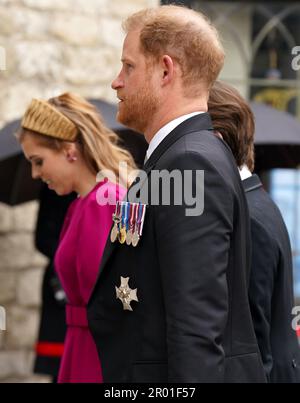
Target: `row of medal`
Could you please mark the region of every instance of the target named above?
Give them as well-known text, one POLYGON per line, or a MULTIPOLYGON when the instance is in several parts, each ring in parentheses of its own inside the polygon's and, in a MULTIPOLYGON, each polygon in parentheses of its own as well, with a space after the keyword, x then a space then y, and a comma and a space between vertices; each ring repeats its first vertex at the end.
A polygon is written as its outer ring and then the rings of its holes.
POLYGON ((113 220, 114 224, 110 236, 111 242, 115 242, 117 240, 122 244, 126 243, 127 245, 131 245, 136 247, 139 241, 142 234, 146 209, 146 205, 141 203, 134 203, 123 201, 117 201, 115 213, 113 215, 113 220))

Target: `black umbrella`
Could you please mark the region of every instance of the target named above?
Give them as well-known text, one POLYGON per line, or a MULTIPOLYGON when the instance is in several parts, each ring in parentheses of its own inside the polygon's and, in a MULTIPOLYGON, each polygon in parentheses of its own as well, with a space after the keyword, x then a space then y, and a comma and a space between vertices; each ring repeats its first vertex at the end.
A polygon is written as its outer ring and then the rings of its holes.
POLYGON ((259 172, 274 168, 297 168, 300 163, 300 122, 292 115, 286 112, 280 111, 262 103, 251 102, 250 105, 255 117, 255 161, 256 171, 259 172))
POLYGON ((292 115, 286 112, 278 110, 265 104, 255 102, 251 102, 250 105, 255 117, 255 144, 272 145, 288 144, 289 145, 300 145, 300 122, 292 115))
MULTIPOLYGON (((24 157, 20 146, 14 135, 20 126, 21 119, 18 119, 7 124, 0 132, 0 202, 13 206, 19 204, 32 200, 38 199, 41 188, 41 181, 36 181, 31 178, 31 165, 24 157)), ((131 152, 138 166, 142 165, 147 147, 147 144, 142 135, 133 131, 118 123, 116 120, 117 106, 101 100, 89 100, 97 107, 104 119, 106 124, 119 135, 121 144, 131 152)))
POLYGON ((0 202, 2 202, 10 205, 14 205, 31 200, 38 197, 41 185, 41 181, 33 181, 31 177, 31 170, 29 162, 23 156, 21 148, 13 134, 18 130, 20 122, 21 121, 17 120, 6 125, 0 132, 0 202))

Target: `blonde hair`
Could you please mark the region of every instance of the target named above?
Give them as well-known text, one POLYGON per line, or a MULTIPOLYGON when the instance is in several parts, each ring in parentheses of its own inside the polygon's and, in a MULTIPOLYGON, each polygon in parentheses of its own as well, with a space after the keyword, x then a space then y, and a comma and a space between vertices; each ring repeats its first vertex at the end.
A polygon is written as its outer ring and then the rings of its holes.
POLYGON ((184 85, 189 88, 185 95, 192 97, 199 93, 202 84, 205 90, 209 90, 213 83, 217 78, 224 63, 225 54, 216 29, 205 15, 182 6, 168 5, 155 8, 144 9, 127 18, 123 24, 123 28, 126 33, 136 30, 140 30, 140 42, 141 50, 145 56, 149 56, 154 60, 158 60, 162 55, 167 54, 173 58, 179 65, 182 71, 184 85))
MULTIPOLYGON (((124 186, 130 185, 126 173, 121 170, 119 174, 119 163, 124 161, 127 165, 128 174, 136 168, 133 158, 130 153, 119 145, 119 136, 111 130, 105 125, 101 116, 96 107, 78 95, 71 93, 65 93, 59 96, 49 99, 48 103, 69 119, 78 128, 78 134, 75 141, 83 158, 89 169, 96 176, 99 171, 106 170, 112 171, 118 181, 124 186)), ((51 137, 22 127, 16 135, 21 143, 26 135, 31 135, 36 137, 39 143, 46 147, 59 151, 63 149, 67 142, 58 138, 51 137)))

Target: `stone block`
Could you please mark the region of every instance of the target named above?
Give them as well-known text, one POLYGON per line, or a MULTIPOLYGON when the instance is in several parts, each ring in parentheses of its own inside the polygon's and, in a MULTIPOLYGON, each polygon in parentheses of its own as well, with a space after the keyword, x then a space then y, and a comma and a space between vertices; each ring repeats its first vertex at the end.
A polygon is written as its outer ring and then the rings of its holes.
POLYGON ((105 47, 118 49, 119 53, 117 61, 121 59, 121 53, 124 39, 125 35, 122 29, 121 20, 114 18, 108 17, 106 18, 102 18, 99 24, 100 30, 100 37, 102 45, 105 47))
POLYGON ((22 3, 27 7, 29 7, 33 9, 37 9, 41 11, 47 11, 52 10, 67 11, 69 10, 71 5, 71 1, 69 0, 22 0, 22 3))
POLYGON ((13 270, 20 270, 28 268, 32 265, 32 259, 35 252, 32 234, 26 233, 16 234, 12 233, 5 236, 0 236, 0 271, 13 270))
POLYGON ((22 3, 26 6, 35 9, 43 11, 64 11, 76 13, 81 13, 94 14, 97 10, 101 10, 106 8, 110 0, 22 0, 22 3))
POLYGON ((23 78, 29 79, 30 78, 38 78, 46 80, 50 79, 53 80, 59 80, 61 75, 62 67, 61 61, 62 57, 62 46, 54 41, 36 41, 32 42, 28 41, 20 41, 15 46, 15 53, 19 68, 18 69, 18 73, 23 78))
POLYGON ((16 7, 12 10, 15 22, 17 26, 17 32, 22 32, 22 39, 32 39, 37 40, 46 38, 49 34, 49 28, 51 25, 51 19, 47 13, 42 13, 38 11, 33 11, 27 8, 22 8, 16 7))
MULTIPOLYGON (((41 293, 42 277, 45 271, 37 269, 28 270, 24 271, 18 275, 17 284, 17 304, 21 306, 25 306, 38 307, 41 302, 41 293)), ((1 299, 1 293, 0 295, 0 301, 1 299)))
POLYGON ((115 64, 115 54, 113 50, 108 48, 104 49, 90 49, 82 48, 80 49, 68 49, 65 54, 65 63, 64 76, 67 81, 73 85, 89 85, 105 83, 107 86, 112 80, 116 72, 114 68, 115 64))
POLYGON ((7 206, 4 204, 0 203, 0 234, 3 233, 5 233, 11 231, 13 227, 13 221, 12 217, 13 215, 13 211, 11 207, 7 206))
POLYGON ((11 377, 7 379, 5 379, 1 382, 0 380, 0 383, 9 383, 7 384, 14 383, 22 383, 20 384, 27 383, 32 383, 36 384, 43 383, 52 383, 52 379, 50 376, 36 375, 32 375, 28 376, 20 378, 11 377))
POLYGON ((16 277, 17 279, 16 273, 4 272, 0 271, 0 305, 5 306, 5 304, 14 300, 16 295, 16 277))
POLYGON ((1 351, 4 347, 5 339, 5 331, 1 331, 0 329, 0 353, 1 351))
POLYGON ((22 377, 29 376, 31 372, 32 364, 28 359, 28 353, 25 351, 17 351, 11 350, 13 351, 0 351, 0 379, 5 379, 11 377, 18 377, 18 376, 22 377))
POLYGON ((31 267, 34 268, 42 269, 45 268, 49 261, 49 259, 45 256, 36 250, 35 250, 32 256, 31 267))
POLYGON ((9 7, 4 7, 4 6, 1 1, 0 6, 0 22, 1 20, 0 29, 0 35, 8 36, 13 35, 16 31, 17 27, 14 16, 11 12, 9 7))
POLYGON ((37 218, 39 204, 35 201, 27 203, 18 206, 13 208, 13 230, 16 232, 32 232, 35 230, 37 218))
POLYGON ((52 22, 50 32, 51 30, 51 34, 62 41, 67 44, 82 46, 93 46, 99 42, 100 34, 99 22, 97 20, 90 16, 89 17, 70 14, 58 14, 52 22))
POLYGON ((7 349, 23 349, 28 348, 32 349, 36 341, 37 337, 38 328, 39 322, 39 310, 27 309, 16 306, 7 309, 7 322, 6 339, 5 343, 7 349))
POLYGON ((144 8, 152 7, 156 7, 160 4, 160 0, 127 0, 122 2, 122 7, 120 7, 120 2, 117 0, 113 0, 108 3, 108 13, 113 16, 120 17, 118 18, 123 19, 132 14, 144 8))
POLYGON ((32 80, 24 81, 23 82, 18 72, 15 77, 12 77, 4 82, 1 83, 1 74, 0 77, 0 85, 5 84, 1 87, 0 98, 0 117, 5 120, 5 122, 21 117, 26 109, 32 98, 45 98, 51 88, 52 92, 56 82, 47 81, 39 82, 39 80, 32 80))

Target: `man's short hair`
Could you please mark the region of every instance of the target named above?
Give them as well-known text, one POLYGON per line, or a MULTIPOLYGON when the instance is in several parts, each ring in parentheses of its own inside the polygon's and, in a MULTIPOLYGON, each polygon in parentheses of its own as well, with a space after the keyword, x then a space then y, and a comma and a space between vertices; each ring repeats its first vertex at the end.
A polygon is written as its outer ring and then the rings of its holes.
POLYGON ((251 172, 254 170, 254 133, 255 129, 254 116, 248 104, 235 88, 224 82, 216 81, 211 89, 208 104, 208 111, 212 119, 214 129, 221 134, 224 140, 231 149, 238 166, 247 165, 251 172))
POLYGON ((155 60, 166 54, 178 63, 181 69, 183 77, 183 84, 190 89, 186 95, 195 96, 199 91, 199 87, 208 90, 216 79, 224 63, 224 51, 222 46, 216 29, 204 14, 181 6, 168 5, 155 8, 144 9, 132 15, 124 22, 123 27, 126 33, 136 30, 140 30, 140 40, 141 50, 145 56, 151 57, 155 60))

